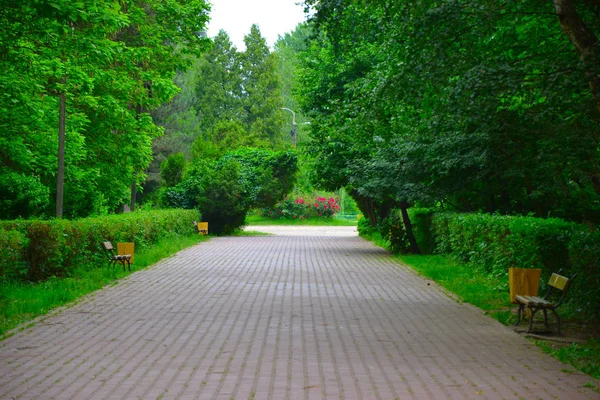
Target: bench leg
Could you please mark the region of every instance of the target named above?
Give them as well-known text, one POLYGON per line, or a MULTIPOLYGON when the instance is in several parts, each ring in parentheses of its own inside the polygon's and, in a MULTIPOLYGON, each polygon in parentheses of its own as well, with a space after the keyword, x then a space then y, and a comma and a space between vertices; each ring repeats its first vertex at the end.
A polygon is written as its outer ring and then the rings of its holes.
POLYGON ((557 312, 553 307, 551 310, 555 316, 556 317, 557 325, 557 332, 560 336, 561 332, 561 323, 560 318, 557 312))
POLYGON ((515 326, 519 325, 524 307, 524 305, 520 303, 519 302, 518 307, 517 319, 514 325, 515 326))
POLYGON ((529 326, 527 333, 531 333, 533 329, 534 316, 537 311, 539 310, 538 308, 530 307, 529 306, 530 311, 530 315, 529 326))
POLYGON ((127 262, 127 267, 130 272, 131 272, 130 264, 130 260, 126 259, 122 260, 120 260, 119 263, 121 263, 123 266, 123 270, 126 271, 126 264, 127 262))
POLYGON ((543 309, 544 317, 544 321, 546 328, 549 328, 548 320, 548 316, 547 309, 543 309))

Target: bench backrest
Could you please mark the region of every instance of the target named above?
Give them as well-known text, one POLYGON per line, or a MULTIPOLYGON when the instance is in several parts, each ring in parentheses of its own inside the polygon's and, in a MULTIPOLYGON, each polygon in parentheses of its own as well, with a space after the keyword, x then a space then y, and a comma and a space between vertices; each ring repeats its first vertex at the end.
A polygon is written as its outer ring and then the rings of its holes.
POLYGON ((103 242, 102 245, 104 249, 104 250, 109 251, 113 250, 113 246, 112 246, 111 242, 107 241, 108 242, 103 242))
POLYGON ((549 289, 544 299, 548 300, 552 294, 554 289, 562 291, 562 294, 559 299, 554 308, 557 308, 561 305, 565 297, 572 282, 576 275, 573 275, 570 279, 560 275, 556 273, 553 273, 550 278, 548 283, 549 289))
POLYGON ((571 280, 563 276, 553 273, 548 283, 548 285, 559 290, 563 291, 567 290, 570 284, 571 280))

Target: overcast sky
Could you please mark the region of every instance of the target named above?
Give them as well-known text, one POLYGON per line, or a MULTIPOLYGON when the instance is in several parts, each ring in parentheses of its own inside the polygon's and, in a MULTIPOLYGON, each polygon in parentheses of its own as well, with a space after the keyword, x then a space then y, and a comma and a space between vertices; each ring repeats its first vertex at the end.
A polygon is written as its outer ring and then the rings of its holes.
POLYGON ((221 28, 228 33, 234 45, 240 50, 245 49, 243 37, 250 32, 251 25, 255 23, 259 25, 262 36, 266 38, 268 45, 272 48, 279 36, 293 30, 297 24, 305 20, 303 5, 296 5, 302 0, 211 0, 212 6, 208 31, 209 37, 215 37, 221 28))

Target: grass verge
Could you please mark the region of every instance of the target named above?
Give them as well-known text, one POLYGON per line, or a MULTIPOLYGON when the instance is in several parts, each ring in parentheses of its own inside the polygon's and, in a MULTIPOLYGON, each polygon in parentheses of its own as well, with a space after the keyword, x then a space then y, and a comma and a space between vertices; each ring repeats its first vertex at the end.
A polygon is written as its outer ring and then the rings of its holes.
MULTIPOLYGON (((4 339, 9 331, 57 308, 77 301, 81 297, 116 281, 130 274, 129 270, 124 272, 120 265, 115 268, 108 268, 105 262, 100 265, 84 265, 77 267, 71 276, 64 278, 58 278, 52 277, 46 281, 34 283, 24 283, 10 282, 0 283, 0 340, 4 339)), ((200 235, 165 238, 151 247, 142 250, 135 253, 135 262, 132 266, 132 272, 143 269, 181 250, 206 240, 206 236, 200 235)))
POLYGON ((574 343, 566 346, 553 343, 549 343, 541 340, 536 340, 535 343, 545 352, 557 358, 564 363, 572 366, 576 369, 585 373, 597 379, 600 379, 600 339, 590 339, 587 343, 583 344, 574 343))
POLYGON ((252 230, 252 231, 243 230, 239 230, 234 232, 229 236, 273 236, 273 234, 264 232, 256 231, 252 230))
POLYGON ((308 226, 357 226, 357 220, 351 220, 336 218, 313 217, 301 220, 277 219, 270 219, 255 215, 246 216, 246 225, 284 225, 299 226, 303 225, 308 226))

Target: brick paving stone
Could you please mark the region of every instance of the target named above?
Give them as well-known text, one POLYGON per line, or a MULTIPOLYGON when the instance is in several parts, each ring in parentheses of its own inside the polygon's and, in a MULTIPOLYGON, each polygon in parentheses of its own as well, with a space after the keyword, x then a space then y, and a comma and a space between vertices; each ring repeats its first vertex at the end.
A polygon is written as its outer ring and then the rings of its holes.
POLYGON ((600 395, 584 386, 593 379, 581 373, 564 372, 572 369, 549 357, 526 340, 472 306, 455 301, 434 284, 427 282, 393 260, 386 252, 357 237, 355 228, 254 227, 250 229, 272 232, 276 236, 216 238, 182 252, 110 286, 0 342, 0 399, 287 399, 600 399, 600 395))

